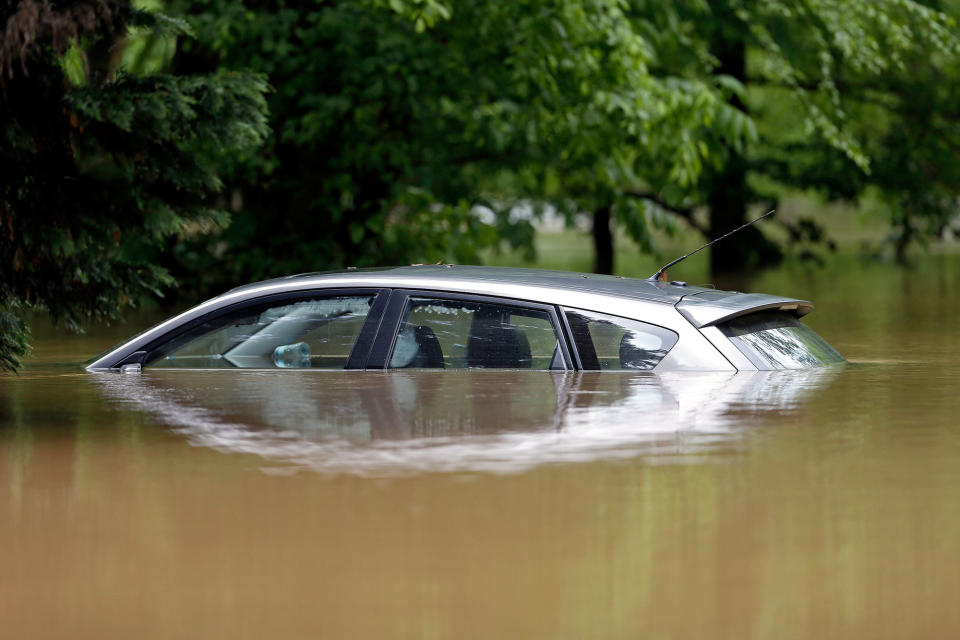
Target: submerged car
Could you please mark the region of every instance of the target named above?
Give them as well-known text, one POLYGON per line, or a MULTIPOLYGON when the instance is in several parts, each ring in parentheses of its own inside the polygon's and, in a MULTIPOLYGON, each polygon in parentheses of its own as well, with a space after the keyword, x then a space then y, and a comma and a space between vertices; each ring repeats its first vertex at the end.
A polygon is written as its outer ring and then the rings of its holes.
POLYGON ((799 319, 813 309, 811 302, 772 295, 729 292, 672 282, 554 271, 441 264, 304 274, 256 283, 231 290, 151 328, 92 360, 86 369, 135 371, 146 368, 233 369, 470 369, 722 371, 811 368, 845 361, 841 355, 799 319))

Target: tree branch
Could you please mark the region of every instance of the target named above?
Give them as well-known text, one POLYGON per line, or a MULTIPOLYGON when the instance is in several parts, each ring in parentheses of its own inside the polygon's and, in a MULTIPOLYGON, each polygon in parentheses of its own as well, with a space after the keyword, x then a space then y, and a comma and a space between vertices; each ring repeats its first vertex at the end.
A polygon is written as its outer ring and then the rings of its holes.
MULTIPOLYGON (((868 84, 854 83, 842 81, 835 81, 835 85, 843 98, 863 103, 872 104, 890 109, 897 109, 900 93, 893 87, 889 87, 879 83, 868 84)), ((796 89, 809 93, 817 93, 823 90, 818 83, 810 82, 798 83, 794 85, 778 80, 757 76, 746 79, 746 84, 756 87, 791 90, 796 89)))
POLYGON ((708 230, 701 225, 693 216, 693 209, 676 206, 666 202, 655 193, 630 190, 622 190, 624 195, 646 200, 663 209, 671 212, 685 220, 689 225, 704 235, 708 235, 708 230))

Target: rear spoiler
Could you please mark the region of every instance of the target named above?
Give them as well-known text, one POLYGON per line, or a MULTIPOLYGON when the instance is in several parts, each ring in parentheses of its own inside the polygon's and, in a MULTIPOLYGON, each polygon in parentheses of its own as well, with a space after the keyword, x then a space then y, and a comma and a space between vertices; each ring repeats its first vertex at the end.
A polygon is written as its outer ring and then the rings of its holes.
POLYGON ((764 294, 746 294, 734 292, 708 290, 684 296, 676 305, 677 310, 697 328, 712 326, 740 316, 761 311, 782 311, 790 313, 799 318, 813 310, 813 304, 808 301, 764 294))

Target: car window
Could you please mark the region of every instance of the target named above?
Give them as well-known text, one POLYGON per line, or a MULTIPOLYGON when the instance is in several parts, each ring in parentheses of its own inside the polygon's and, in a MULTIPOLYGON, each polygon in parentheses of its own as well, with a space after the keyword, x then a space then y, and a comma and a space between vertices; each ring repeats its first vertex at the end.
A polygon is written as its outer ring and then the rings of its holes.
POLYGON ((413 297, 406 304, 390 361, 390 368, 444 368, 565 369, 558 339, 549 313, 545 311, 492 303, 413 297))
POLYGON ((634 320, 589 311, 565 309, 565 314, 571 329, 582 367, 589 370, 646 370, 654 368, 677 342, 678 336, 673 331, 654 325, 634 320))
POLYGON ((302 368, 341 369, 345 367, 372 303, 374 295, 328 297, 247 308, 203 323, 150 353, 149 366, 160 368, 302 368))
POLYGON ((791 315, 781 312, 760 312, 736 318, 720 326, 721 331, 760 369, 800 369, 844 362, 844 357, 814 331, 791 315))

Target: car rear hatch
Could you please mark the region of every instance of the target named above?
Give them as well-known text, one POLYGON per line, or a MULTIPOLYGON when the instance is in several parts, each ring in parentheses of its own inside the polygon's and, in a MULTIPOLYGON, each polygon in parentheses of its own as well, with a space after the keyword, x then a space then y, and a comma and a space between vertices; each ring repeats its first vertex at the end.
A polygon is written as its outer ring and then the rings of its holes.
POLYGON ((809 301, 764 294, 746 293, 712 290, 706 290, 684 296, 676 305, 677 310, 697 328, 702 328, 719 324, 740 316, 761 311, 784 311, 798 318, 812 311, 813 305, 809 301))
POLYGON ((761 294, 745 294, 721 291, 702 291, 684 297, 676 306, 680 313, 699 329, 729 358, 732 353, 724 350, 724 339, 731 344, 759 370, 808 368, 844 362, 843 356, 810 328, 797 319, 813 310, 813 305, 808 301, 761 294))

